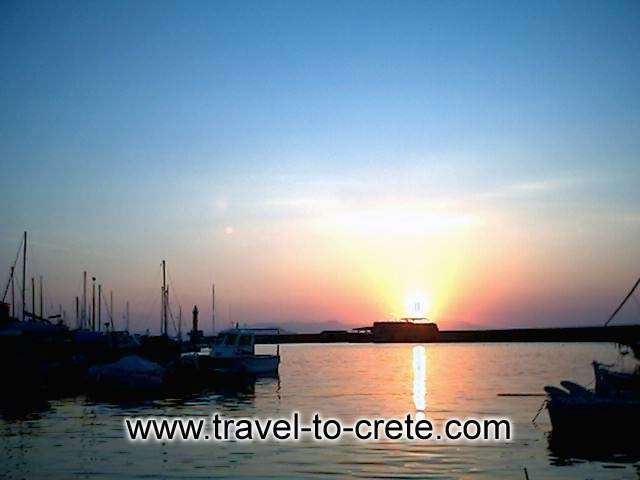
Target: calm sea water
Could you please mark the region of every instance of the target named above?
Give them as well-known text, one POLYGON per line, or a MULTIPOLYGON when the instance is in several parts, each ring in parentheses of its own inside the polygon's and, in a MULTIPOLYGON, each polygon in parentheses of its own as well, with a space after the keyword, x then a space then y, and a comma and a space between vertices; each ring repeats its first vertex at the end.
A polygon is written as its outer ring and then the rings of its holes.
POLYGON ((640 464, 606 459, 602 461, 566 457, 549 449, 547 434, 551 427, 545 410, 534 425, 531 421, 544 399, 539 397, 498 398, 498 392, 542 392, 542 387, 568 378, 587 385, 593 378, 590 362, 594 359, 612 363, 619 359, 617 351, 611 344, 475 344, 425 345, 423 355, 412 345, 283 345, 279 380, 263 379, 243 390, 212 391, 180 399, 166 399, 126 405, 92 402, 82 396, 49 401, 16 417, 6 413, 0 420, 0 475, 9 478, 221 478, 225 477, 320 478, 348 476, 372 478, 524 478, 523 468, 527 467, 531 480, 555 478, 640 478, 640 464), (447 418, 490 415, 509 416, 514 424, 515 440, 508 444, 477 443, 441 444, 430 442, 360 442, 344 439, 338 443, 304 441, 297 443, 159 443, 131 444, 123 438, 123 418, 129 416, 169 415, 173 416, 208 415, 214 411, 231 416, 287 416, 296 409, 308 418, 313 411, 349 420, 363 416, 400 417, 421 407, 436 424, 447 418))

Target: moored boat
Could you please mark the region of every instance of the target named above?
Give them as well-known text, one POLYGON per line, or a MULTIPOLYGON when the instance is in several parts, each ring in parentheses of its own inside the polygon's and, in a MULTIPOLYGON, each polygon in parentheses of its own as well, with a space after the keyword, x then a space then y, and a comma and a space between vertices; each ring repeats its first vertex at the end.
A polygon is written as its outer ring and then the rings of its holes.
MULTIPOLYGON (((555 436, 562 435, 570 435, 577 439, 585 439, 581 435, 611 434, 615 437, 635 438, 640 428, 640 365, 636 364, 632 368, 625 370, 594 361, 593 365, 595 381, 594 390, 566 380, 560 383, 564 389, 553 386, 543 387, 548 397, 546 404, 555 436)), ((605 323, 605 327, 612 321, 640 285, 640 277, 605 323)), ((638 338, 620 338, 617 343, 630 346, 632 349, 638 345, 638 338)), ((634 354, 638 353, 634 348, 634 354)))
POLYGON ((165 385, 166 368, 156 363, 136 355, 128 355, 113 363, 89 368, 88 373, 90 389, 96 391, 115 393, 121 392, 128 393, 148 393, 160 391, 165 385))
POLYGON ((277 374, 280 362, 279 347, 276 354, 255 354, 256 329, 236 327, 219 333, 210 353, 211 368, 223 373, 262 375, 272 375, 277 374))

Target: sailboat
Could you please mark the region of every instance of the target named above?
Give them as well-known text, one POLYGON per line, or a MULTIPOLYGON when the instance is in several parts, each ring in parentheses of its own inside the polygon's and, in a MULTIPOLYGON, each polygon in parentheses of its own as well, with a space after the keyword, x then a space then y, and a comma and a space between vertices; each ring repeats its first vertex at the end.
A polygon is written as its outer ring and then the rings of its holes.
POLYGON ((162 281, 161 298, 162 302, 161 315, 161 336, 155 336, 148 335, 140 337, 141 343, 140 355, 152 361, 165 364, 178 359, 181 353, 181 346, 180 342, 170 338, 168 334, 168 321, 170 312, 169 307, 169 290, 166 280, 166 261, 163 259, 161 264, 162 270, 162 281))

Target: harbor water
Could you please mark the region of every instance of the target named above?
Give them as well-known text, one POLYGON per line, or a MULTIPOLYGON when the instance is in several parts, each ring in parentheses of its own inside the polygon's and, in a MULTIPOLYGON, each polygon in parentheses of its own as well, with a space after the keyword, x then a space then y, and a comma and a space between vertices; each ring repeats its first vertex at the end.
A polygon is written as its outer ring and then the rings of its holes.
MULTIPOLYGON (((592 359, 614 364, 622 358, 613 344, 514 344, 322 344, 281 346, 280 379, 261 379, 247 385, 214 389, 187 396, 124 403, 96 401, 82 396, 26 402, 2 410, 0 420, 0 478, 31 478, 64 479, 98 477, 105 478, 339 478, 345 476, 365 478, 524 478, 525 467, 531 479, 600 478, 604 479, 639 478, 640 464, 636 459, 614 455, 596 459, 572 450, 570 445, 559 448, 550 446, 549 433, 551 427, 545 410, 531 423, 545 398, 537 396, 498 396, 502 393, 542 393, 543 386, 569 379, 588 386, 593 380, 592 359), (477 442, 447 443, 432 441, 380 441, 364 442, 345 437, 338 442, 303 440, 299 442, 158 442, 132 443, 124 438, 123 418, 135 416, 208 416, 214 412, 235 417, 285 417, 298 410, 306 420, 315 412, 349 421, 362 417, 400 418, 421 409, 437 428, 448 418, 499 416, 511 418, 514 438, 510 443, 477 442)), ((268 352, 275 347, 261 345, 260 350, 268 352)))

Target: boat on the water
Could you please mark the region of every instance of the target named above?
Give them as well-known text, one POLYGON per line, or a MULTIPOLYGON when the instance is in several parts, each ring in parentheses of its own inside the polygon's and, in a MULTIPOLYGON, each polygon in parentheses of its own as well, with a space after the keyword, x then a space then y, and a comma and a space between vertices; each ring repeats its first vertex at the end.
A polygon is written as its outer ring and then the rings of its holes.
MULTIPOLYGON (((568 435, 578 438, 584 434, 591 438, 595 435, 610 433, 619 438, 628 434, 630 438, 635 438, 640 428, 640 364, 636 363, 633 367, 624 370, 620 368, 594 361, 593 365, 595 381, 595 387, 591 389, 566 380, 561 382, 562 389, 552 385, 543 387, 548 397, 546 403, 555 436, 568 435)), ((640 284, 640 277, 604 325, 607 326, 629 299, 640 284)), ((630 346, 638 361, 638 338, 619 338, 619 344, 630 346)))
POLYGON ((112 393, 124 392, 128 393, 141 392, 147 393, 161 390, 165 384, 166 367, 136 355, 128 355, 113 363, 91 367, 88 371, 88 376, 90 389, 94 391, 102 391, 112 393))
POLYGON ((265 329, 240 328, 236 327, 219 333, 210 353, 211 367, 218 372, 236 374, 267 375, 277 375, 280 361, 279 346, 275 355, 271 354, 255 354, 256 331, 265 329))
POLYGON ((640 396, 635 388, 640 378, 638 373, 616 371, 599 363, 593 363, 596 380, 596 388, 592 389, 567 381, 560 382, 563 388, 552 386, 543 387, 548 397, 547 406, 554 433, 575 435, 586 434, 590 435, 625 431, 633 432, 640 427, 640 396))

